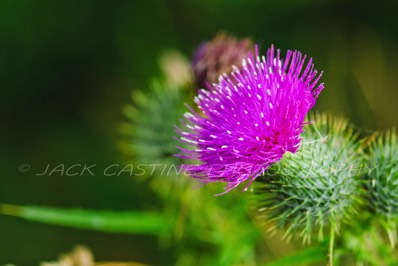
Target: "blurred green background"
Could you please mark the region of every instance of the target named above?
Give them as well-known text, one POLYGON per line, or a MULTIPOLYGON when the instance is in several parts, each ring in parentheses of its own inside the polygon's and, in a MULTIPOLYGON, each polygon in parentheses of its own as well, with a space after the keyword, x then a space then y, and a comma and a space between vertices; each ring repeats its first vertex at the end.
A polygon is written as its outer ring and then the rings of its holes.
MULTIPOLYGON (((159 74, 158 58, 165 49, 176 49, 189 57, 200 42, 213 38, 216 33, 225 31, 238 37, 249 36, 264 49, 272 43, 283 49, 296 49, 313 57, 317 69, 324 70, 325 89, 319 98, 316 109, 346 116, 365 133, 398 125, 398 38, 396 14, 397 4, 393 1, 317 1, 313 0, 289 1, 198 0, 96 1, 65 0, 61 1, 0 0, 0 115, 1 119, 0 142, 1 155, 0 202, 24 205, 28 204, 115 210, 140 209, 159 209, 159 203, 147 186, 128 175, 105 177, 101 173, 109 164, 120 163, 121 156, 117 148, 120 137, 118 126, 124 120, 120 109, 130 102, 129 96, 132 89, 146 89, 149 79, 159 74), (66 176, 59 173, 49 176, 35 176, 49 165, 96 164, 93 175, 66 176), (30 170, 22 173, 17 170, 21 164, 30 164, 30 170)), ((97 260, 128 260, 160 265, 173 263, 173 251, 160 249, 156 238, 100 233, 32 223, 15 218, 0 216, 0 264, 35 265, 40 261, 55 259, 58 254, 70 250, 75 244, 85 244, 92 249, 97 260)))

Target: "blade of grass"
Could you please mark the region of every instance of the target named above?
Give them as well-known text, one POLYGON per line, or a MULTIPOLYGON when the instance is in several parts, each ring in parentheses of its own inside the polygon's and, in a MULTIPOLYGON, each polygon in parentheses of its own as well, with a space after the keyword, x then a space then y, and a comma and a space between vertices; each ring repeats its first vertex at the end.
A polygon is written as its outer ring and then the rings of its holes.
POLYGON ((0 204, 0 214, 18 217, 31 221, 76 228, 93 230, 107 232, 113 232, 131 234, 159 235, 164 230, 167 223, 160 214, 150 212, 130 211, 123 211, 119 212, 81 209, 67 209, 47 207, 37 206, 19 206, 4 204, 0 204))

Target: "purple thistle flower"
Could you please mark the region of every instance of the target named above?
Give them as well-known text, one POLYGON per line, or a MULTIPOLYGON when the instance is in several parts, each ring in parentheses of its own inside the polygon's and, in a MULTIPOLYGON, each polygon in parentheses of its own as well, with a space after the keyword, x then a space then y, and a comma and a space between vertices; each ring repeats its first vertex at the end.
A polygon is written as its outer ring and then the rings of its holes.
POLYGON ((272 164, 279 161, 286 152, 295 153, 299 148, 304 125, 304 120, 309 110, 313 107, 320 92, 324 88, 324 84, 317 85, 322 73, 318 74, 312 63, 312 58, 304 67, 306 57, 297 51, 288 51, 285 59, 280 58, 280 50, 278 49, 275 57, 273 45, 268 49, 267 56, 260 58, 258 54, 258 49, 256 45, 256 58, 250 53, 248 58, 243 60, 240 68, 233 66, 233 72, 229 75, 224 74, 219 77, 219 82, 209 86, 209 90, 200 90, 195 100, 203 116, 187 105, 191 112, 185 113, 183 123, 188 131, 176 128, 182 142, 192 146, 187 149, 179 147, 182 152, 179 157, 198 160, 202 163, 198 165, 181 165, 193 177, 205 183, 212 182, 226 182, 225 192, 229 191, 248 179, 249 181, 245 191, 252 181, 262 173, 272 164))

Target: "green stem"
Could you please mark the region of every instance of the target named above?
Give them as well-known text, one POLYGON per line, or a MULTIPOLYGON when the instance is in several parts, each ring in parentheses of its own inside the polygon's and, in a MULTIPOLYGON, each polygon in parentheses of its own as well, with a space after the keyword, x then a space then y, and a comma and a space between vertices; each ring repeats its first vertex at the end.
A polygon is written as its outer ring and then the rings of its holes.
POLYGON ((334 245, 335 229, 333 225, 331 225, 330 231, 329 248, 329 266, 333 266, 333 255, 334 245))

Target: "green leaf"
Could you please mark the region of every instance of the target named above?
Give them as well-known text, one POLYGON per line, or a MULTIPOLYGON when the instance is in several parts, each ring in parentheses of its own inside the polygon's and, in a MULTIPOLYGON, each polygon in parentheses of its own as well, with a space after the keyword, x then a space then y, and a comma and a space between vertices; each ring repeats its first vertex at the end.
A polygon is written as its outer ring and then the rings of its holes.
POLYGON ((6 215, 14 216, 28 220, 49 224, 64 226, 82 229, 86 229, 107 232, 134 234, 159 235, 165 228, 166 223, 160 214, 148 212, 130 211, 119 212, 109 211, 90 210, 80 209, 68 209, 34 206, 19 206, 4 204, 0 204, 0 213, 6 215))
POLYGON ((326 259, 325 255, 321 250, 319 247, 309 247, 309 248, 302 250, 301 250, 296 253, 282 258, 266 264, 266 266, 293 266, 308 265, 321 262, 326 261, 326 259))

